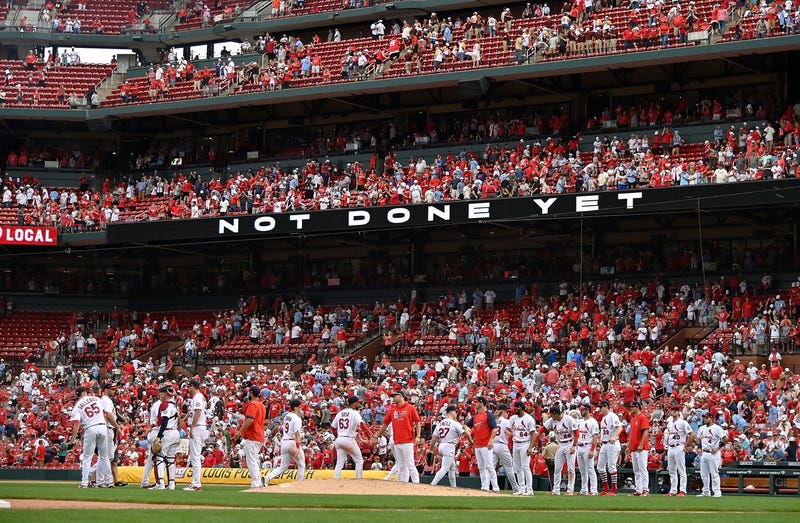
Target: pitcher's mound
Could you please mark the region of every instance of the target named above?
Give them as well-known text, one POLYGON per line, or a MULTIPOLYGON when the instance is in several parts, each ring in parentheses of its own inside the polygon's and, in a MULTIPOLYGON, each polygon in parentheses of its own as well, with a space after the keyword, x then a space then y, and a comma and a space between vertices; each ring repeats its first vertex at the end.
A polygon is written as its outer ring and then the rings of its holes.
POLYGON ((308 479, 302 482, 290 482, 273 485, 261 489, 247 490, 247 492, 264 493, 322 494, 347 495, 384 495, 435 496, 494 497, 502 494, 465 488, 453 488, 441 485, 433 486, 425 484, 399 483, 395 481, 340 479, 308 479))

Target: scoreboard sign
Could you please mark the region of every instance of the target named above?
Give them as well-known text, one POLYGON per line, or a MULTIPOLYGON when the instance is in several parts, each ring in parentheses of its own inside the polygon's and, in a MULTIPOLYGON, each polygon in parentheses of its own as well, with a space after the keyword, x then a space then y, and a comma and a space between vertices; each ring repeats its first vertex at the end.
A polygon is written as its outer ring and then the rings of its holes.
POLYGON ((8 225, 0 226, 0 244, 9 245, 21 245, 50 246, 57 245, 57 228, 53 227, 18 226, 8 225))

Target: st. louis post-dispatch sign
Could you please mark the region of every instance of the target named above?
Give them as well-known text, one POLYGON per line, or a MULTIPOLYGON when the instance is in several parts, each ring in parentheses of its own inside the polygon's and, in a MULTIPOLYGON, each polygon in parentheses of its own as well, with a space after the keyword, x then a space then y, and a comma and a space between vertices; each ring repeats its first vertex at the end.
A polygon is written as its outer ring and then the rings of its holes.
POLYGON ((784 206, 800 202, 800 179, 706 185, 642 190, 540 195, 528 197, 500 198, 421 204, 353 208, 319 211, 301 211, 255 215, 235 215, 223 217, 136 223, 114 223, 108 225, 108 243, 116 243, 194 239, 225 240, 240 237, 273 237, 334 232, 381 230, 506 221, 568 220, 583 217, 622 216, 640 214, 669 213, 730 208, 735 209, 769 206, 784 206))
POLYGON ((56 245, 58 241, 57 234, 57 228, 53 227, 20 226, 12 225, 2 225, 0 228, 0 244, 7 245, 51 246, 56 245))

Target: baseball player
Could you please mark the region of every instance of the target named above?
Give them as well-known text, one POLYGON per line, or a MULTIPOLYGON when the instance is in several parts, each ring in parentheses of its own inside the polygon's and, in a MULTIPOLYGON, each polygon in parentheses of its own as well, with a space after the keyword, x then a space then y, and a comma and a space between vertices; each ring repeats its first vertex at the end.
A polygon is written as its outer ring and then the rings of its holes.
POLYGON ((264 424, 266 415, 266 408, 261 401, 261 389, 254 385, 248 389, 249 401, 244 408, 245 421, 235 434, 235 438, 242 438, 247 465, 251 480, 251 489, 263 488, 261 476, 261 462, 259 457, 260 451, 265 442, 264 424))
POLYGON ((450 486, 456 488, 457 469, 455 458, 455 454, 460 436, 465 433, 469 434, 465 428, 457 420, 457 414, 458 408, 454 405, 449 405, 446 409, 445 417, 434 427, 431 445, 432 449, 438 442, 438 451, 441 456, 441 468, 437 471, 430 485, 437 485, 444 476, 448 475, 450 486))
POLYGON ((189 440, 189 460, 192 470, 192 478, 191 485, 183 489, 187 491, 202 491, 201 479, 202 471, 202 452, 205 442, 208 437, 207 422, 206 417, 207 403, 205 397, 200 391, 200 381, 192 379, 189 383, 188 388, 191 398, 189 406, 189 416, 187 422, 187 433, 189 440))
MULTIPOLYGON (((149 416, 149 421, 151 429, 148 433, 146 437, 149 449, 158 434, 159 426, 159 419, 160 405, 163 399, 163 393, 159 390, 157 394, 157 398, 150 407, 149 416)), ((150 484, 149 481, 150 475, 153 470, 155 464, 156 456, 150 452, 144 464, 141 482, 141 488, 153 488, 156 483, 150 484)))
POLYGON ((589 495, 594 496, 598 495, 597 478, 595 467, 595 460, 600 441, 600 432, 599 425, 591 414, 591 405, 580 403, 579 408, 581 418, 578 422, 578 430, 579 434, 576 453, 577 461, 577 465, 581 475, 581 486, 580 495, 584 496, 589 495))
POLYGON ((115 434, 119 427, 116 420, 116 410, 111 397, 115 385, 111 383, 104 383, 102 387, 102 394, 99 399, 105 413, 109 413, 113 423, 107 421, 107 442, 106 449, 110 467, 108 471, 111 474, 107 477, 102 477, 99 471, 99 460, 94 468, 96 475, 96 484, 110 488, 116 486, 116 464, 114 458, 116 451, 116 445, 115 434))
POLYGON ((495 470, 499 462, 502 465, 507 479, 512 487, 512 491, 516 494, 520 491, 513 465, 513 461, 508 440, 511 427, 510 419, 506 417, 509 407, 508 405, 500 404, 495 412, 496 422, 498 426, 498 434, 495 436, 493 448, 493 463, 495 470))
POLYGON ((337 457, 334 474, 334 479, 340 479, 348 455, 354 460, 356 480, 362 478, 364 460, 359 446, 355 438, 361 432, 363 437, 369 430, 358 410, 361 402, 360 398, 352 395, 348 400, 348 407, 338 412, 331 423, 331 427, 336 437, 334 441, 337 457))
POLYGON ((525 411, 525 404, 521 401, 516 401, 513 405, 515 413, 509 420, 506 436, 513 438, 512 467, 518 488, 514 494, 518 495, 529 496, 533 495, 533 484, 532 471, 530 465, 530 456, 533 451, 532 435, 536 432, 535 420, 525 411))
POLYGON ((286 413, 283 419, 282 424, 283 437, 281 443, 281 454, 280 467, 271 471, 266 477, 264 482, 267 487, 270 481, 284 473, 289 467, 291 461, 294 461, 297 467, 297 481, 303 481, 305 476, 305 457, 301 442, 302 436, 302 404, 299 399, 293 398, 289 403, 290 411, 286 413))
POLYGON ((696 439, 702 451, 700 462, 701 475, 703 483, 703 488, 702 493, 697 497, 722 497, 720 486, 719 468, 720 464, 720 449, 727 441, 727 437, 726 433, 720 426, 714 423, 712 412, 708 411, 703 414, 703 425, 698 428, 696 435, 696 439))
POLYGON ((397 391, 393 398, 394 404, 388 409, 382 425, 375 439, 380 438, 386 431, 388 426, 392 425, 394 441, 394 454, 398 469, 398 481, 405 482, 419 483, 419 474, 414 463, 414 444, 420 441, 421 427, 421 421, 417 409, 406 401, 406 395, 401 391, 397 391))
POLYGON ((83 428, 83 438, 81 466, 81 479, 80 488, 88 488, 91 465, 95 450, 97 450, 99 462, 97 473, 100 477, 111 477, 107 446, 108 442, 107 423, 117 423, 104 409, 98 397, 88 395, 85 387, 77 387, 76 394, 78 399, 73 407, 70 417, 73 427, 70 444, 75 445, 79 428, 83 428))
POLYGON ((670 479, 670 490, 667 496, 677 496, 682 497, 686 495, 687 485, 687 479, 685 457, 685 445, 689 438, 693 434, 693 430, 687 421, 682 418, 680 405, 674 403, 670 408, 672 415, 668 420, 665 435, 664 442, 667 446, 667 462, 670 479))
POLYGON ((465 423, 471 430, 471 435, 474 445, 477 463, 481 480, 481 490, 486 491, 492 490, 496 492, 500 491, 491 451, 494 446, 494 439, 497 433, 497 425, 493 413, 487 410, 488 400, 480 395, 476 400, 475 404, 476 414, 465 423))
POLYGON ((159 428, 155 439, 161 439, 162 449, 157 455, 155 467, 156 475, 156 485, 152 488, 156 490, 175 490, 176 469, 175 458, 180 442, 180 435, 178 431, 178 424, 179 410, 174 400, 175 390, 171 385, 160 387, 164 397, 159 407, 159 428))
POLYGON ((618 479, 617 470, 617 465, 621 449, 619 441, 619 436, 622 430, 622 424, 617 414, 612 411, 610 407, 610 403, 606 400, 601 400, 600 405, 602 417, 600 424, 600 435, 601 443, 600 454, 598 460, 598 468, 603 487, 599 495, 616 496, 618 479))
POLYGON ((629 411, 630 415, 629 425, 630 431, 628 438, 628 442, 626 453, 632 463, 634 475, 634 492, 630 495, 635 496, 649 496, 649 480, 647 470, 647 463, 650 446, 650 426, 649 419, 641 410, 641 403, 638 401, 631 402, 629 411))
POLYGON ((565 416, 559 406, 553 405, 549 410, 551 417, 546 421, 541 429, 537 438, 542 434, 550 431, 555 432, 558 449, 555 456, 554 465, 553 484, 551 495, 560 495, 562 471, 566 463, 568 470, 568 480, 565 495, 573 496, 575 476, 575 463, 576 443, 578 439, 577 421, 571 416, 565 416))

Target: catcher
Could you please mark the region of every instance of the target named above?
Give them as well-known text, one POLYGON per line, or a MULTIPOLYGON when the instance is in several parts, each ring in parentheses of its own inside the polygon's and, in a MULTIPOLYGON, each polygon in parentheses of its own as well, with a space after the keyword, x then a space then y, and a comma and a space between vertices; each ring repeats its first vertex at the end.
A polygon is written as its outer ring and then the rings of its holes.
MULTIPOLYGON (((157 399, 153 403, 150 408, 149 417, 149 421, 151 428, 146 437, 148 445, 149 453, 148 457, 144 463, 144 468, 141 481, 141 488, 148 489, 155 487, 155 483, 149 483, 151 472, 153 471, 156 459, 158 453, 153 452, 153 444, 159 432, 160 426, 160 409, 164 394, 159 390, 157 395, 157 399)), ((159 442, 159 447, 158 452, 161 452, 161 442, 159 442)))
POLYGON ((158 432, 151 446, 151 451, 154 455, 156 484, 152 489, 159 490, 175 490, 176 471, 175 458, 180 442, 180 436, 178 429, 179 410, 174 400, 175 391, 170 384, 162 387, 159 391, 163 394, 159 409, 159 421, 158 432))

